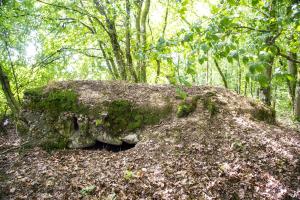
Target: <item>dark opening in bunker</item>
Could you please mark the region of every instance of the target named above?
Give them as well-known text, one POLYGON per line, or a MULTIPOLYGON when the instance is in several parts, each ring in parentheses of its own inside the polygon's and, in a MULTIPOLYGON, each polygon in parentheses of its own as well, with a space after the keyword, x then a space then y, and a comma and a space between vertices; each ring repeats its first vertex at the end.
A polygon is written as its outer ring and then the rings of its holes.
POLYGON ((78 121, 77 117, 73 116, 73 120, 72 118, 73 122, 73 126, 75 131, 78 131, 79 129, 78 121))
POLYGON ((112 152, 116 152, 125 151, 135 147, 136 144, 131 144, 124 142, 120 145, 114 145, 101 142, 97 141, 93 146, 85 148, 87 150, 106 150, 112 152))

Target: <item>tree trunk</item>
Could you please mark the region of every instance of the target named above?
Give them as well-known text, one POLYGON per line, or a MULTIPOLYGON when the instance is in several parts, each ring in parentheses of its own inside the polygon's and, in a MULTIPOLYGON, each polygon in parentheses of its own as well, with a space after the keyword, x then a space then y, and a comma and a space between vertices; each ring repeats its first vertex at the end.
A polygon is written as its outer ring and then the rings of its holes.
POLYGON ((248 81, 246 79, 245 81, 244 92, 244 96, 247 96, 248 85, 248 81))
POLYGON ((295 63, 295 67, 297 71, 297 78, 295 92, 295 102, 293 106, 294 106, 294 115, 296 120, 299 121, 300 121, 300 70, 295 63))
MULTIPOLYGON (((296 99, 295 97, 294 111, 295 119, 298 121, 300 121, 300 80, 298 80, 297 83, 296 88, 295 95, 296 99)), ((299 72, 298 75, 299 77, 299 72)))
POLYGON ((261 87, 260 90, 260 98, 266 105, 271 106, 272 97, 271 90, 272 71, 273 61, 274 63, 274 57, 272 57, 268 62, 264 73, 268 83, 267 82, 267 87, 261 87))
POLYGON ((207 57, 206 70, 206 85, 209 85, 209 56, 207 51, 207 57))
POLYGON ((105 6, 100 2, 98 0, 94 0, 94 3, 100 14, 105 18, 107 33, 110 39, 111 45, 112 45, 113 53, 116 59, 122 80, 127 80, 127 75, 125 62, 123 57, 123 53, 120 46, 118 39, 118 37, 115 22, 115 17, 113 16, 114 17, 109 16, 109 12, 108 14, 106 9, 105 11, 105 6))
MULTIPOLYGON (((146 0, 145 3, 145 5, 143 11, 141 15, 141 25, 142 43, 142 48, 144 56, 145 56, 146 52, 147 41, 146 22, 150 7, 150 0, 146 0)), ((146 59, 143 59, 142 63, 141 64, 141 80, 142 82, 146 82, 147 81, 146 68, 146 59)))
POLYGON ((108 57, 103 46, 103 45, 102 41, 98 41, 99 45, 100 48, 103 56, 106 62, 106 64, 108 67, 109 71, 111 74, 114 80, 115 79, 119 79, 119 75, 115 65, 116 64, 112 63, 113 61, 112 59, 112 62, 110 62, 111 60, 108 57))
MULTIPOLYGON (((293 111, 294 110, 295 100, 296 87, 297 81, 297 67, 295 62, 288 60, 288 73, 292 78, 292 80, 289 80, 288 78, 287 82, 289 90, 289 92, 291 99, 293 107, 293 111)), ((297 60, 297 54, 295 53, 289 52, 289 56, 295 60, 297 60)))
POLYGON ((238 56, 237 60, 238 64, 238 86, 237 91, 239 95, 241 93, 242 81, 241 82, 242 78, 241 64, 240 61, 239 53, 238 51, 238 56))
POLYGON ((131 42, 130 23, 130 12, 131 14, 130 4, 129 0, 126 0, 126 19, 125 23, 126 25, 126 53, 127 65, 129 70, 132 77, 135 82, 138 82, 138 78, 134 69, 133 64, 131 53, 131 42))
MULTIPOLYGON (((161 37, 162 38, 164 39, 165 37, 165 33, 168 22, 169 5, 169 0, 167 2, 166 14, 165 12, 164 22, 163 29, 161 37)), ((157 83, 160 75, 161 69, 161 60, 157 58, 156 60, 157 66, 157 71, 156 76, 155 83, 157 83)))
POLYGON ((16 100, 11 90, 8 77, 7 76, 3 70, 3 68, 1 64, 0 65, 0 81, 2 88, 3 91, 9 107, 14 115, 18 115, 20 108, 19 110, 19 105, 16 100))
POLYGON ((224 84, 225 88, 228 88, 228 84, 226 78, 221 69, 216 59, 214 57, 214 62, 219 73, 221 77, 224 84))

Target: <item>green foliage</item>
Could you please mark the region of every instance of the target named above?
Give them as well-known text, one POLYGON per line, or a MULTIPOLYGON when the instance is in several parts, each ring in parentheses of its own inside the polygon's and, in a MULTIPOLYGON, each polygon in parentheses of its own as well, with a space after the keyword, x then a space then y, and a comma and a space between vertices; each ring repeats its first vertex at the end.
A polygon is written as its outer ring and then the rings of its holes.
POLYGON ((179 88, 176 88, 176 97, 180 99, 185 100, 187 97, 188 96, 186 92, 179 88))
POLYGON ((134 175, 133 171, 129 170, 126 170, 124 173, 124 178, 126 181, 130 181, 134 176, 134 175))
MULTIPOLYGON (((22 93, 24 89, 45 85, 51 80, 88 79, 119 79, 107 63, 111 62, 112 67, 120 74, 122 66, 117 61, 121 60, 127 64, 127 56, 126 52, 128 48, 133 61, 133 68, 140 78, 141 65, 147 67, 147 80, 151 83, 169 83, 175 85, 195 85, 204 84, 219 85, 223 82, 212 60, 217 59, 230 89, 250 97, 259 98, 253 91, 271 86, 272 91, 275 87, 286 89, 283 75, 287 73, 287 59, 281 55, 291 52, 299 54, 300 36, 300 2, 286 0, 278 1, 246 0, 192 1, 188 0, 164 1, 151 2, 151 9, 161 8, 166 11, 172 9, 167 15, 150 15, 145 35, 138 31, 135 22, 138 11, 137 1, 129 1, 131 10, 129 31, 117 25, 123 24, 127 14, 124 1, 101 2, 104 10, 100 13, 93 1, 83 1, 79 7, 77 1, 54 1, 47 4, 31 0, 15 1, 2 1, 0 19, 0 46, 3 51, 0 57, 1 63, 9 78, 14 96, 22 98, 22 93), (272 71, 276 76, 266 76, 265 72, 272 62, 272 71), (115 33, 116 38, 112 39, 110 27, 118 27, 115 33), (147 41, 145 46, 141 45, 141 36, 146 36, 147 41), (130 35, 129 48, 126 45, 127 31, 130 35), (278 64, 278 60, 283 60, 283 65, 278 64), (204 14, 208 5, 208 15, 204 14), (164 25, 167 29, 162 33, 164 25), (98 44, 102 44, 103 52, 98 44), (116 57, 122 55, 120 59, 116 57)), ((4 112, 6 103, 5 97, 0 91, 0 112, 4 112)), ((128 81, 134 81, 129 66, 125 64, 125 72, 128 81)), ((279 104, 278 110, 285 108, 284 104, 279 104)), ((135 119, 136 123, 132 127, 138 126, 140 119, 135 119)), ((50 101, 58 101, 59 95, 50 101)), ((50 110, 55 109, 48 104, 50 110)), ((77 108, 67 107, 72 110, 77 108)))
POLYGON ((96 186, 95 185, 91 185, 89 186, 88 186, 80 190, 80 194, 84 196, 90 195, 96 190, 96 186))

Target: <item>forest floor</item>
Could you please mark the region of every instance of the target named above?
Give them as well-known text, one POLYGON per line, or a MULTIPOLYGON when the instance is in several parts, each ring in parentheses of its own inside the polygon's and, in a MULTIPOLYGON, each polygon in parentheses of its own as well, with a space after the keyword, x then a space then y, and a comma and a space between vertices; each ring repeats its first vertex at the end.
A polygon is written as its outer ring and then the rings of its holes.
POLYGON ((197 108, 198 110, 185 118, 172 118, 163 121, 157 125, 144 128, 150 134, 131 149, 116 152, 106 148, 77 150, 68 149, 59 151, 47 152, 39 148, 28 150, 19 150, 20 140, 13 132, 0 137, 0 199, 44 199, 175 199, 296 199, 300 199, 300 133, 296 130, 278 125, 272 125, 240 115, 220 111, 217 115, 212 117, 206 112, 197 108))

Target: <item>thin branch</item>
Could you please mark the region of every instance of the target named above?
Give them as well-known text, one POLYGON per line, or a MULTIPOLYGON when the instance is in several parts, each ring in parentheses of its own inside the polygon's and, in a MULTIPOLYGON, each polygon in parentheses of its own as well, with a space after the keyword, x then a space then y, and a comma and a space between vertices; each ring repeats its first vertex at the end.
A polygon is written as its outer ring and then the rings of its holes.
POLYGON ((237 26, 233 28, 242 29, 246 29, 255 31, 259 32, 268 33, 271 31, 260 29, 256 29, 251 27, 245 26, 237 26))
POLYGON ((84 10, 84 11, 76 9, 70 8, 66 6, 55 4, 50 3, 42 1, 43 0, 37 0, 38 2, 48 5, 60 8, 64 8, 62 9, 73 11, 82 15, 84 15, 92 18, 95 19, 98 24, 108 33, 108 31, 102 22, 95 16, 91 14, 84 10))

